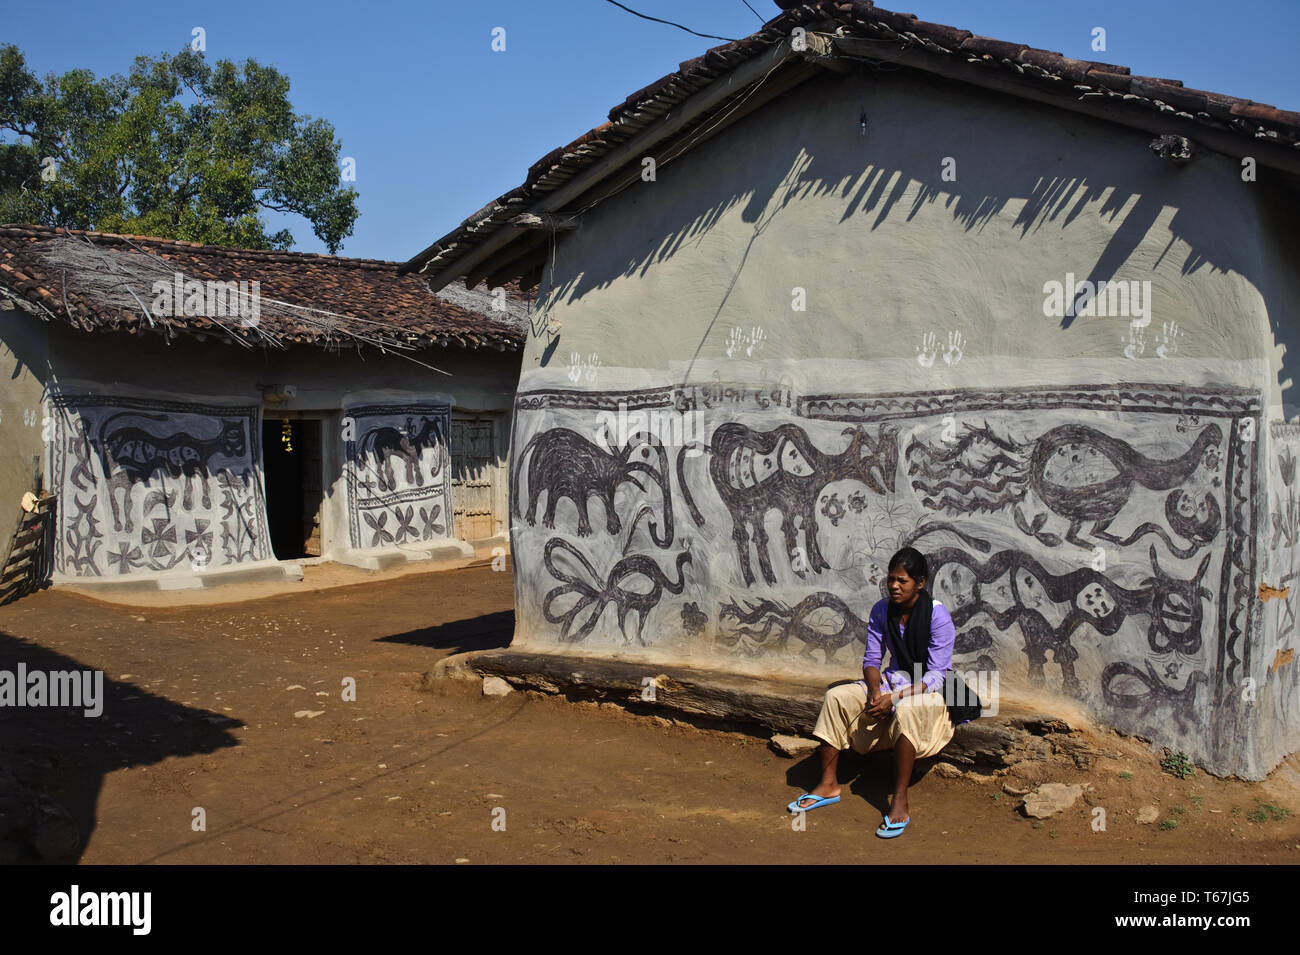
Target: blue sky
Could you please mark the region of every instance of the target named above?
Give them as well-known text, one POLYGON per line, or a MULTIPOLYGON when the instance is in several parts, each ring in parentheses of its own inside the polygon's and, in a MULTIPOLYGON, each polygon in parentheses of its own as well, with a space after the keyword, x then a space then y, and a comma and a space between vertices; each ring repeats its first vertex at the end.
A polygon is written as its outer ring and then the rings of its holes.
MULTIPOLYGON (((208 57, 271 63, 290 78, 294 109, 332 122, 345 155, 355 157, 361 216, 340 254, 405 261, 492 199, 521 183, 532 162, 606 119, 607 110, 630 94, 719 42, 635 18, 602 0, 494 0, 490 2, 312 0, 224 0, 220 3, 100 2, 23 3, 0 0, 0 41, 18 44, 37 74, 85 67, 100 75, 125 72, 134 56, 177 52, 189 43, 195 26, 205 29, 208 57), (492 52, 492 29, 505 27, 506 52, 492 52)), ((1180 79, 1184 84, 1300 110, 1300 72, 1293 47, 1300 32, 1300 1, 1238 0, 1230 5, 1204 0, 1144 0, 1058 3, 1048 0, 909 0, 896 6, 925 19, 1078 57, 1123 64, 1139 74, 1180 79), (1098 25, 1107 29, 1107 52, 1091 51, 1091 30, 1098 25)), ((713 34, 737 38, 755 30, 761 21, 739 0, 623 0, 633 8, 713 34)), ((276 217, 294 232, 298 251, 325 251, 300 217, 276 217)), ((771 0, 748 0, 765 19, 779 12, 771 0)))

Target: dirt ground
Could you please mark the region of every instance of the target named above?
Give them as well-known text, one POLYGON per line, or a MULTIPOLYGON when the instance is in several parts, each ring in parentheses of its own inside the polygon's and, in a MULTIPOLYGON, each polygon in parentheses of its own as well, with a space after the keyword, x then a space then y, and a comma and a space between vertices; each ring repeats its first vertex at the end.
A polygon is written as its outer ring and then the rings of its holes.
POLYGON ((1104 732, 1098 744, 1128 755, 1099 761, 1088 771, 1053 769, 1050 779, 1090 786, 1075 807, 1041 823, 1025 818, 1002 787, 1042 781, 1016 773, 997 779, 943 778, 931 770, 912 788, 912 825, 889 844, 870 836, 887 807, 889 755, 842 763, 845 797, 840 804, 808 813, 801 832, 783 807, 813 781, 812 761, 779 758, 761 739, 628 714, 615 704, 576 703, 527 693, 485 698, 475 684, 444 680, 426 689, 421 678, 443 655, 508 644, 513 626, 511 576, 483 566, 437 573, 403 573, 325 589, 283 587, 278 595, 240 603, 124 606, 48 589, 0 609, 0 669, 103 669, 106 707, 100 719, 55 709, 0 709, 0 755, 23 783, 66 807, 85 837, 82 863, 718 863, 917 862, 1300 863, 1300 804, 1295 756, 1262 785, 1196 774, 1185 781, 1160 771, 1155 756, 1104 732), (1137 813, 1156 806, 1159 822, 1140 825, 1137 813), (1096 806, 1106 809, 1106 831, 1092 829, 1096 806), (343 700, 345 679, 355 679, 355 701, 343 700))

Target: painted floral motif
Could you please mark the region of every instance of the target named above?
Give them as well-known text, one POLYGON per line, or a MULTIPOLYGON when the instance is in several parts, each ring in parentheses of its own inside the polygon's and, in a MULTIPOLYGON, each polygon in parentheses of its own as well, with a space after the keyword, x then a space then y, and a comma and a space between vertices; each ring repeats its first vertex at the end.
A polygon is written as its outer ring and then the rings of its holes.
POLYGON ((444 525, 437 522, 441 509, 441 505, 435 504, 427 509, 423 507, 419 508, 419 514, 423 524, 422 539, 427 540, 435 536, 444 536, 446 531, 444 525))
POLYGON ((371 537, 370 546, 375 547, 394 542, 394 535, 385 528, 389 515, 387 511, 380 511, 377 516, 372 512, 366 511, 362 516, 366 523, 370 526, 374 533, 371 537))
POLYGON ((695 602, 688 602, 681 608, 681 616, 683 628, 688 634, 697 635, 703 632, 708 622, 708 616, 700 610, 695 602))
POLYGON ((844 503, 840 501, 838 492, 821 498, 821 514, 829 519, 833 526, 838 526, 840 521, 848 513, 844 503))
POLYGON ((118 564, 120 573, 126 574, 131 572, 144 563, 144 556, 140 548, 135 546, 129 542, 124 542, 119 545, 119 551, 108 551, 109 565, 118 564))
POLYGON ((194 529, 185 531, 186 553, 196 557, 200 554, 205 555, 205 560, 210 558, 213 545, 213 532, 208 529, 211 522, 205 519, 196 519, 194 529))
POLYGON ((404 510, 400 507, 395 508, 393 514, 397 521, 395 533, 396 542, 400 543, 405 541, 409 538, 414 539, 418 537, 418 532, 413 523, 415 515, 415 508, 410 504, 404 510))
POLYGON ((141 528, 141 544, 146 548, 152 546, 151 557, 172 557, 171 545, 177 542, 176 528, 166 519, 157 518, 152 520, 152 528, 141 528))

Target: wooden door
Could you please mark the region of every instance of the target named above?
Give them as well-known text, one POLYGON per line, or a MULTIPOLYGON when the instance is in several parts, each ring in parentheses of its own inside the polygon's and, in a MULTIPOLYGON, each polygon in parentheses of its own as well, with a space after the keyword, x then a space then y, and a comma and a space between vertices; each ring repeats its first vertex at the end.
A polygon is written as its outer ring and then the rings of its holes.
POLYGON ((452 432, 452 501, 456 536, 462 540, 477 540, 493 536, 496 531, 496 517, 493 506, 494 496, 493 479, 496 473, 495 430, 493 419, 485 417, 453 417, 451 424, 452 432))

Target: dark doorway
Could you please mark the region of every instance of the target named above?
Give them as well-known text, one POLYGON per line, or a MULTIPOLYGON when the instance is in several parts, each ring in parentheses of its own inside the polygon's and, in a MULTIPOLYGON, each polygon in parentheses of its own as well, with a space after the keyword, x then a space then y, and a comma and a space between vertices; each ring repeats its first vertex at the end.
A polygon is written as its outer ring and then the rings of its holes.
POLYGON ((264 418, 263 435, 264 473, 270 538, 275 557, 280 560, 319 556, 321 552, 320 516, 322 508, 322 464, 321 421, 317 419, 274 419, 264 418))

